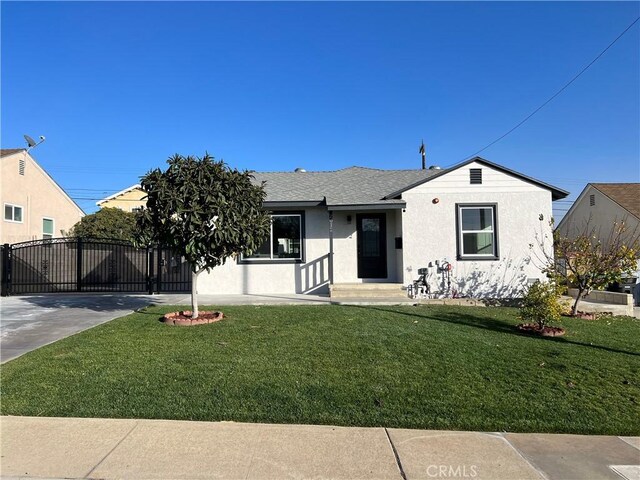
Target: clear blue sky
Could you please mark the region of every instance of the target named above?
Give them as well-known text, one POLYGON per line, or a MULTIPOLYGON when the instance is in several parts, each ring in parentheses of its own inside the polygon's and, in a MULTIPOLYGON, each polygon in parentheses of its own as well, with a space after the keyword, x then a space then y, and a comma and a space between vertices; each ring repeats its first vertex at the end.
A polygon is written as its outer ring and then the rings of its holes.
MULTIPOLYGON (((640 15, 639 2, 429 3, 256 3, 1 2, 2 75, 2 148, 24 147, 23 133, 48 139, 31 153, 88 213, 96 210, 94 201, 138 182, 139 177, 174 153, 202 155, 206 151, 236 167, 264 171, 295 169, 322 170, 358 165, 379 168, 420 168, 419 143, 424 138, 429 164, 448 166, 463 160, 510 129, 564 85, 640 15)), ((576 82, 519 129, 481 154, 487 159, 571 191, 574 199, 587 182, 640 182, 640 21, 576 82)), ((557 217, 570 204, 558 204, 557 217)))

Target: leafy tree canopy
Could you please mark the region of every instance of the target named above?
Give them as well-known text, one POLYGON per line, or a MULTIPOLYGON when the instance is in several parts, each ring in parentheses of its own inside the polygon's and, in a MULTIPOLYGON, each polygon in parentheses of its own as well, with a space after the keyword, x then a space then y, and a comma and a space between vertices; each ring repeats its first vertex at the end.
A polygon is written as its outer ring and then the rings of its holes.
POLYGON ((153 241, 172 248, 190 262, 193 274, 193 318, 197 317, 196 287, 197 277, 201 272, 222 265, 229 257, 256 251, 268 237, 270 230, 270 215, 261 208, 266 195, 263 185, 253 184, 251 172, 232 169, 222 161, 217 161, 208 154, 201 158, 176 154, 167 160, 168 168, 164 171, 158 169, 148 172, 141 180, 141 189, 147 193, 147 205, 138 218, 139 231, 147 234, 139 237, 139 241, 153 241))
POLYGON ((578 293, 572 308, 572 314, 576 314, 580 300, 589 294, 593 289, 603 289, 612 283, 621 281, 623 276, 632 274, 637 268, 637 263, 640 256, 640 237, 637 230, 629 231, 625 222, 621 221, 614 224, 607 236, 603 239, 598 231, 587 223, 582 231, 572 238, 565 237, 556 232, 554 236, 554 246, 556 258, 564 262, 563 268, 559 268, 551 260, 546 271, 549 277, 557 281, 566 283, 577 288, 578 293))
POLYGON ((103 208, 92 214, 84 216, 79 222, 75 224, 67 234, 68 237, 101 238, 117 239, 127 241, 133 241, 135 237, 136 223, 136 213, 128 212, 115 208, 103 208))

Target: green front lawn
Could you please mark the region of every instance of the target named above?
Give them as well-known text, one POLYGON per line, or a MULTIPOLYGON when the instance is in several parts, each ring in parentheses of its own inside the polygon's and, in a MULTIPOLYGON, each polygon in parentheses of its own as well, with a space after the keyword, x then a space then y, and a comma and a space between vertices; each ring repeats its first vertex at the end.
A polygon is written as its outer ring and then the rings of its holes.
POLYGON ((556 339, 525 336, 516 332, 517 310, 507 308, 307 306, 283 307, 223 307, 229 318, 216 324, 184 328, 165 326, 158 321, 161 314, 178 308, 152 308, 118 319, 40 349, 2 366, 1 414, 10 415, 227 420, 251 422, 325 424, 465 430, 640 435, 640 321, 623 316, 593 321, 566 319, 562 322, 569 334, 556 339))

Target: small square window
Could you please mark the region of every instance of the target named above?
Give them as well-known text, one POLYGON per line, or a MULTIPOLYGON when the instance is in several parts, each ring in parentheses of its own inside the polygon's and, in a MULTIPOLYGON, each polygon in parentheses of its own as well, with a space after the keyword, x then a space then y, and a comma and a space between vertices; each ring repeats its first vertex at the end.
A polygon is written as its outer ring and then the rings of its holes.
POLYGON ((11 222, 22 223, 23 219, 23 208, 20 206, 9 204, 4 204, 4 220, 11 222))

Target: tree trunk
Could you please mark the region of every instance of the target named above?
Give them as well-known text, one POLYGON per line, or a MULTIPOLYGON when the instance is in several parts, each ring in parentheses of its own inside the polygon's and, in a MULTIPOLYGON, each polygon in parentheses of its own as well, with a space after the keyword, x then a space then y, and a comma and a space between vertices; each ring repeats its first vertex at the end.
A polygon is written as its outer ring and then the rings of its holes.
POLYGON ((197 294, 197 280, 200 272, 192 272, 192 290, 191 294, 192 306, 192 314, 191 318, 194 319, 198 318, 199 313, 198 309, 197 294))
POLYGON ((577 311, 578 305, 584 291, 585 290, 579 288, 578 291, 575 301, 573 304, 571 311, 572 316, 576 316, 577 315, 577 311))

